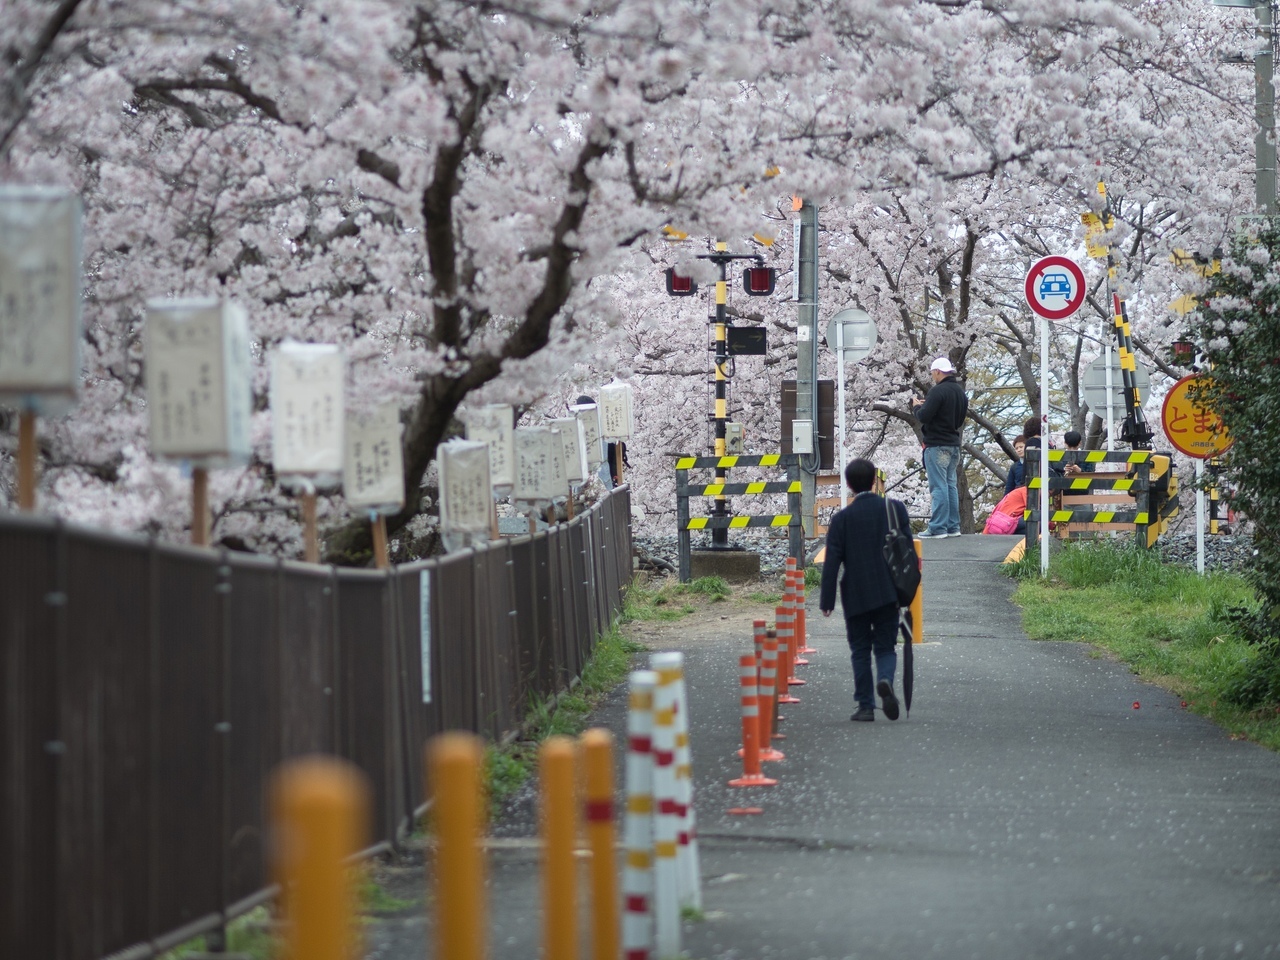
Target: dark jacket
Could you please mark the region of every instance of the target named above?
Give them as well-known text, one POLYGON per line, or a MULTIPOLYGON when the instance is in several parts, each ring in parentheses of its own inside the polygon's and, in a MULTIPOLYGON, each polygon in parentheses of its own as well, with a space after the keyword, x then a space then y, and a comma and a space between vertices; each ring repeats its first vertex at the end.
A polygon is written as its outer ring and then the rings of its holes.
POLYGON ((1026 465, 1021 459, 1013 462, 1008 471, 1005 487, 1005 495, 1011 493, 1016 487, 1025 485, 1026 481, 1026 465))
MULTIPOLYGON (((832 518, 828 530, 820 596, 820 610, 834 610, 838 582, 843 612, 846 617, 897 603, 897 597, 883 553, 883 547, 888 528, 885 499, 869 492, 857 495, 852 502, 832 518), (844 577, 838 576, 843 565, 844 577)), ((890 500, 899 528, 910 531, 909 518, 905 507, 900 501, 890 500)))
POLYGON ((931 388, 923 404, 915 410, 915 416, 922 426, 922 437, 924 446, 960 446, 964 420, 967 413, 968 401, 963 389, 954 375, 948 375, 931 388))

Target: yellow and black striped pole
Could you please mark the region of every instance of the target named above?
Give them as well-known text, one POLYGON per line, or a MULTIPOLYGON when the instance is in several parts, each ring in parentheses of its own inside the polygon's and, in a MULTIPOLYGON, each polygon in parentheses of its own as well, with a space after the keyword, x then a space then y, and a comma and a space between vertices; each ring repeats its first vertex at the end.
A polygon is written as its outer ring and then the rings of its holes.
MULTIPOLYGON (((1120 440, 1131 444, 1133 450, 1150 450, 1153 433, 1145 418, 1142 407, 1142 399, 1137 383, 1136 360, 1133 350, 1130 326, 1118 281, 1118 267, 1112 249, 1108 244, 1107 251, 1108 285, 1110 289, 1113 308, 1113 322, 1120 362, 1126 407, 1126 416, 1122 426, 1120 440)), ((1108 207, 1104 223, 1112 223, 1114 219, 1110 211, 1110 197, 1107 201, 1108 207)), ((1098 191, 1102 196, 1107 197, 1105 184, 1099 182, 1098 191)))
MULTIPOLYGON (((727 389, 728 378, 727 309, 727 259, 717 258, 719 274, 715 290, 714 343, 715 347, 714 454, 720 459, 726 455, 727 389)), ((719 526, 712 529, 712 547, 728 547, 728 527, 719 526)), ((714 516, 723 517, 728 515, 727 498, 722 494, 715 496, 714 516)), ((727 469, 717 468, 716 482, 722 484, 727 481, 727 469)), ((715 245, 716 252, 722 254, 727 251, 727 243, 717 241, 715 245)))

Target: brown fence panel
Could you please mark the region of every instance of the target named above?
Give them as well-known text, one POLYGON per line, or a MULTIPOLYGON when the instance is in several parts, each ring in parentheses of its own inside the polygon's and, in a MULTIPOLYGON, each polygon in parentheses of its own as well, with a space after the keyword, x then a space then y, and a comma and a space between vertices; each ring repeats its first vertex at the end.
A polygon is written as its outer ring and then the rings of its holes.
POLYGON ((398 569, 392 580, 394 619, 397 636, 394 667, 404 708, 400 724, 400 755, 404 764, 406 805, 410 811, 415 810, 424 802, 424 776, 423 747, 428 738, 442 729, 438 648, 439 626, 438 561, 432 561, 398 569), (427 691, 424 696, 423 668, 424 646, 428 663, 427 691), (425 583, 428 597, 428 606, 424 619, 421 600, 425 583))
POLYGON ((219 873, 221 849, 218 839, 222 769, 218 725, 221 720, 221 642, 219 621, 217 559, 204 551, 171 547, 154 547, 152 569, 153 654, 150 666, 152 758, 149 785, 153 811, 149 850, 153 865, 155 930, 174 930, 216 911, 220 905, 219 873))
POLYGON ((432 636, 433 667, 438 668, 439 685, 434 686, 441 699, 441 721, 445 730, 478 730, 476 641, 472 608, 474 600, 473 571, 469 556, 464 552, 441 560, 435 572, 434 598, 439 628, 432 636))
POLYGON ((542 678, 550 671, 544 668, 542 652, 539 645, 536 605, 536 586, 537 580, 534 541, 526 536, 509 541, 512 599, 516 639, 517 670, 520 677, 520 698, 519 709, 526 709, 533 700, 541 696, 543 685, 542 678))
POLYGON ((222 570, 224 658, 226 682, 224 718, 229 727, 224 736, 228 774, 224 803, 225 831, 223 839, 225 863, 224 904, 233 904, 255 893, 266 884, 268 871, 266 787, 271 771, 282 760, 280 706, 280 647, 276 633, 279 620, 278 562, 264 558, 237 556, 227 557, 222 570))
POLYGON ((594 625, 591 621, 591 606, 589 602, 588 575, 586 560, 586 525, 578 521, 571 527, 568 542, 568 560, 570 589, 568 598, 572 605, 575 632, 574 641, 580 665, 584 663, 592 648, 595 636, 594 625))
POLYGON ((280 730, 281 756, 285 758, 317 752, 333 752, 335 748, 334 719, 338 697, 335 689, 333 579, 329 570, 287 562, 282 564, 277 577, 277 588, 279 592, 277 634, 280 645, 280 685, 278 694, 281 705, 280 730))
POLYGON ((54 745, 59 743, 55 637, 62 610, 56 599, 64 595, 59 580, 55 527, 50 521, 9 518, 0 530, 0 943, 13 950, 13 957, 55 957, 55 936, 61 922, 60 901, 55 881, 55 808, 60 760, 54 745))

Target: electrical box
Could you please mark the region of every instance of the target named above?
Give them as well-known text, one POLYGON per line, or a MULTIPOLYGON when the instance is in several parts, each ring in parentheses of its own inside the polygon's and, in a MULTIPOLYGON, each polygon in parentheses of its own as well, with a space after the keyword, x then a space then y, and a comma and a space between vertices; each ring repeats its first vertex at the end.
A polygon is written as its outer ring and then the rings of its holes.
POLYGON ((792 420, 791 452, 804 455, 812 455, 814 451, 813 421, 809 420, 792 420))
POLYGON ((725 450, 727 455, 740 455, 744 453, 744 433, 743 424, 734 422, 725 422, 725 450))

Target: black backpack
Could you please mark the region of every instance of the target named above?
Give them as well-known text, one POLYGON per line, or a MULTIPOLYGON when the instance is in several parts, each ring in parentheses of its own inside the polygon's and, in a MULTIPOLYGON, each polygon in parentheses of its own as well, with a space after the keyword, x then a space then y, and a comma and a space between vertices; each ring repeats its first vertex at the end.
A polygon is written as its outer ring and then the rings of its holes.
POLYGON ((897 595, 899 607, 908 607, 914 599, 922 579, 919 561, 910 532, 898 527, 894 511, 891 506, 891 502, 886 496, 885 501, 888 524, 888 530, 883 547, 883 552, 897 595))

